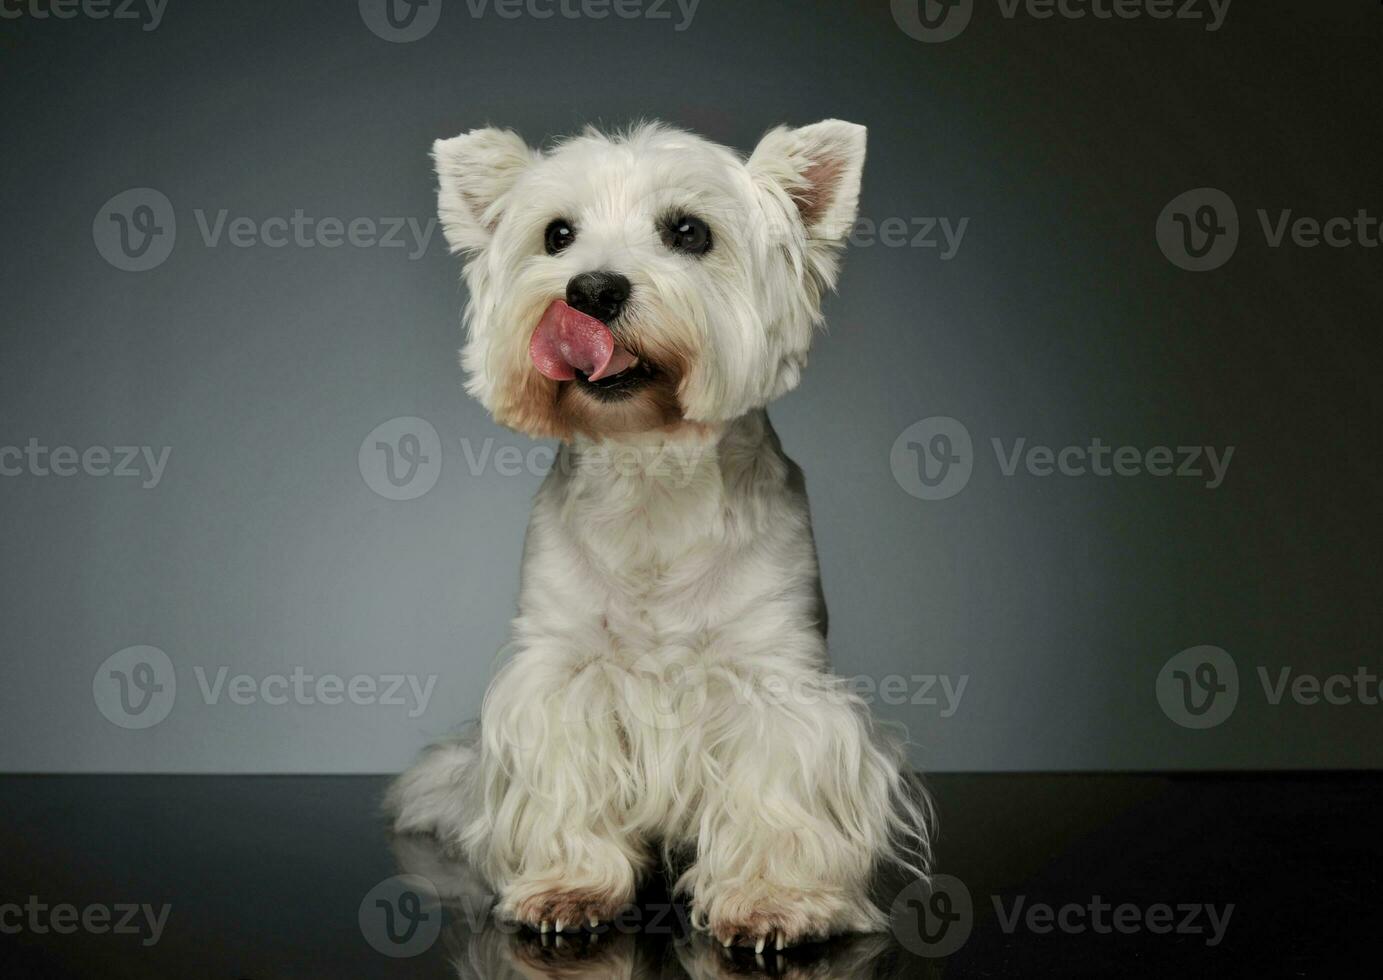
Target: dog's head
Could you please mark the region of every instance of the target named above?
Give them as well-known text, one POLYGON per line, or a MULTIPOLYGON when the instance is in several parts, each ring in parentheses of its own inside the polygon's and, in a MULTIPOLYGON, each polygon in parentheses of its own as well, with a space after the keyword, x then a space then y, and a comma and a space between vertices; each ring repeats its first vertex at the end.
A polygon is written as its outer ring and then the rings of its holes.
POLYGON ((540 153, 509 131, 485 128, 435 143, 441 224, 453 252, 466 253, 467 337, 462 356, 470 390, 501 423, 537 436, 610 436, 730 420, 792 389, 800 379, 824 292, 835 283, 839 253, 855 221, 865 146, 865 128, 834 120, 796 129, 781 128, 768 132, 748 159, 695 135, 651 123, 612 137, 590 130, 540 153))

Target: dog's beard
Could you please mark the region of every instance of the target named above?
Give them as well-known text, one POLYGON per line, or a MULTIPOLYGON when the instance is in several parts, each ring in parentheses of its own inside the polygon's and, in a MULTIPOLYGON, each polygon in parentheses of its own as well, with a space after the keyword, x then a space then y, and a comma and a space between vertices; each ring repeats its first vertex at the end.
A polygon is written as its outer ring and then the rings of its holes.
MULTIPOLYGON (((625 315, 609 324, 619 343, 634 355, 638 363, 617 375, 592 382, 580 372, 574 380, 555 380, 543 376, 526 352, 538 319, 525 316, 525 326, 515 332, 523 343, 512 346, 506 383, 501 386, 494 413, 498 422, 537 437, 553 437, 566 440, 578 435, 597 439, 655 432, 674 432, 688 425, 679 393, 692 363, 689 341, 669 339, 678 331, 660 318, 657 330, 635 315, 625 315)), ((547 308, 541 303, 530 304, 529 311, 547 308)))
POLYGON ((528 364, 516 372, 514 380, 508 387, 510 393, 496 409, 496 418, 500 423, 539 438, 552 437, 566 440, 577 434, 592 438, 624 436, 661 430, 675 430, 686 424, 678 393, 681 372, 657 362, 641 361, 640 368, 648 374, 628 387, 597 387, 582 380, 556 381, 545 378, 528 364))
POLYGON ((678 427, 684 420, 674 384, 664 376, 657 375, 641 383, 636 389, 613 397, 601 390, 587 387, 580 382, 561 382, 557 394, 556 414, 565 421, 571 431, 593 438, 634 434, 678 427))

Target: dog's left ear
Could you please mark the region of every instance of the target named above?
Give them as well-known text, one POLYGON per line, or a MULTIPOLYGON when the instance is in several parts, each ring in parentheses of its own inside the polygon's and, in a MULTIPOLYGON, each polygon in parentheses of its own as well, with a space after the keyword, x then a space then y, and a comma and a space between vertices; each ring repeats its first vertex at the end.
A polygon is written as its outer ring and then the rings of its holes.
POLYGON ((780 127, 765 134, 748 161, 749 170, 759 179, 770 181, 790 197, 800 215, 810 245, 832 248, 841 244, 850 233, 856 220, 862 173, 866 149, 866 127, 834 119, 799 128, 780 127))
POLYGON ((514 131, 483 127, 452 138, 436 140, 432 153, 439 182, 438 195, 439 216, 445 237, 453 252, 473 252, 484 248, 492 236, 502 212, 503 198, 515 181, 539 156, 514 131))

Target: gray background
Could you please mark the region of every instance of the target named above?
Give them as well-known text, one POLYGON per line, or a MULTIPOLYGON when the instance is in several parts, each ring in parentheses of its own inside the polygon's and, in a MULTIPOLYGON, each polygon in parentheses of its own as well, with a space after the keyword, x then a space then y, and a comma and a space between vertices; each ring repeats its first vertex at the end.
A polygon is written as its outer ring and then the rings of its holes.
POLYGON ((538 474, 470 473, 461 445, 532 446, 495 426, 460 388, 457 266, 437 235, 419 260, 396 248, 206 247, 193 215, 432 218, 431 139, 494 121, 537 141, 594 122, 660 117, 746 150, 769 125, 842 116, 871 128, 862 209, 867 218, 969 217, 960 253, 876 244, 853 248, 805 383, 772 413, 787 448, 807 472, 841 673, 968 676, 960 708, 876 704, 877 714, 909 725, 917 764, 936 770, 1359 767, 1383 763, 1383 706, 1268 704, 1254 671, 1379 672, 1379 248, 1267 248, 1253 212, 1261 207, 1321 217, 1383 211, 1377 117, 1383 13, 1375 2, 1235 2, 1217 34, 1194 22, 1006 19, 986 0, 961 38, 925 45, 900 30, 885 1, 703 0, 685 32, 665 20, 474 17, 465 3, 446 2, 435 30, 413 43, 387 43, 365 27, 355 3, 171 3, 155 32, 121 20, 0 21, 4 149, 0 444, 172 446, 161 484, 88 476, 0 477, 3 681, 0 685, 0 771, 372 772, 399 769, 426 740, 476 713, 513 611, 522 530, 538 474), (993 437, 1030 443, 1236 446, 1223 487, 1188 479, 1002 476, 988 444, 993 437), (426 714, 390 706, 204 704, 193 667, 237 673, 439 674, 426 714), (1236 200, 1245 232, 1226 267, 1200 276, 1177 269, 1159 252, 1153 225, 1173 196, 1208 185, 1236 200), (1204 643, 1225 648, 1238 665, 1242 693, 1232 718, 1205 732, 1176 726, 1158 707, 1155 678, 1173 653, 1204 643), (166 720, 144 731, 113 726, 95 707, 92 673, 113 652, 144 643, 165 650, 177 669, 178 698, 166 720), (399 415, 427 418, 443 439, 443 475, 425 497, 389 501, 366 486, 356 454, 374 426, 399 415), (933 502, 905 494, 889 467, 893 440, 915 420, 941 415, 960 419, 975 441, 973 477, 957 496, 933 502), (132 187, 156 188, 173 202, 179 235, 170 258, 147 273, 116 270, 93 245, 93 221, 109 197, 132 187))

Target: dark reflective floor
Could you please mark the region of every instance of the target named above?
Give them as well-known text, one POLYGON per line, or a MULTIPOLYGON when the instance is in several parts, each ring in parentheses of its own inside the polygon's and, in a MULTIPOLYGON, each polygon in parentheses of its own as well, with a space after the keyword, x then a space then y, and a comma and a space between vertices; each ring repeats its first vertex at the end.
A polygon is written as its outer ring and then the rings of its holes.
POLYGON ((603 924, 597 935, 540 936, 490 923, 483 886, 424 839, 389 840, 375 808, 383 779, 324 777, 0 777, 0 977, 229 977, 711 978, 761 974, 807 978, 1078 976, 1376 976, 1378 935, 1383 934, 1383 776, 936 776, 931 782, 943 820, 937 883, 930 893, 906 882, 881 882, 881 894, 894 905, 893 932, 757 957, 752 950, 725 951, 686 930, 686 910, 652 889, 621 922, 603 924))

